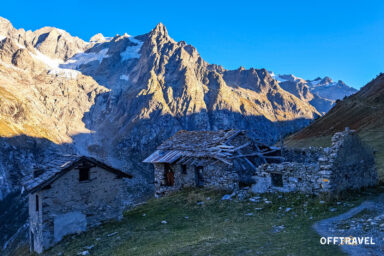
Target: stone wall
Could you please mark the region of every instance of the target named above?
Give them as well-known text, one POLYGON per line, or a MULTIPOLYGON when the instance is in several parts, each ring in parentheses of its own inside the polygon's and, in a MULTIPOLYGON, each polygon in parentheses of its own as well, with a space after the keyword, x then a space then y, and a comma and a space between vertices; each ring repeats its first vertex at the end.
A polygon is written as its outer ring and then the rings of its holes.
POLYGON ((311 194, 318 194, 321 190, 321 182, 322 178, 319 172, 319 165, 315 163, 305 163, 286 162, 278 164, 264 164, 258 167, 258 173, 252 178, 255 180, 255 184, 252 187, 252 193, 278 192, 289 192, 298 191, 311 194), (272 181, 271 174, 278 174, 282 176, 282 186, 273 186, 272 181))
POLYGON ((99 167, 94 167, 90 169, 90 179, 85 181, 79 181, 79 174, 77 169, 71 170, 52 183, 49 188, 41 190, 39 192, 30 194, 29 205, 31 232, 33 232, 35 251, 40 252, 44 249, 49 248, 57 242, 61 240, 63 236, 72 233, 80 232, 90 227, 98 225, 107 220, 122 218, 123 210, 131 204, 130 196, 127 192, 126 186, 128 181, 124 178, 118 179, 116 175, 99 167), (36 195, 38 195, 40 203, 39 211, 36 211, 35 204, 36 195))
POLYGON ((253 178, 256 183, 252 187, 252 191, 256 193, 271 192, 278 191, 282 192, 299 191, 314 194, 327 193, 330 195, 336 195, 345 190, 350 189, 357 189, 374 185, 378 183, 378 178, 372 151, 365 145, 355 133, 347 128, 346 131, 335 133, 332 139, 332 146, 325 148, 312 148, 300 150, 285 150, 286 160, 290 160, 293 162, 286 162, 279 164, 266 164, 259 166, 253 178), (276 174, 282 175, 283 186, 274 186, 272 183, 273 176, 276 177, 276 174))
POLYGON ((311 147, 307 148, 292 148, 294 149, 288 148, 283 148, 282 152, 282 156, 283 156, 286 162, 307 163, 313 163, 317 162, 319 157, 323 154, 323 148, 311 147))
POLYGON ((319 158, 321 172, 324 178, 329 180, 329 184, 324 184, 324 189, 336 194, 347 189, 356 189, 376 185, 378 181, 378 177, 372 150, 361 141, 357 134, 353 131, 346 129, 346 131, 337 133, 332 137, 332 146, 329 148, 325 148, 323 157, 319 158))
MULTIPOLYGON (((214 163, 216 164, 208 165, 203 167, 203 186, 209 188, 215 188, 227 190, 233 190, 238 188, 238 182, 239 178, 238 173, 233 167, 226 164, 219 162, 214 163)), ((187 170, 185 174, 182 173, 182 165, 178 164, 172 164, 171 167, 174 172, 174 181, 175 181, 173 186, 166 186, 164 171, 164 164, 155 164, 155 182, 156 194, 160 195, 171 191, 175 191, 180 189, 184 187, 195 187, 197 178, 195 171, 195 166, 187 165, 187 170)))

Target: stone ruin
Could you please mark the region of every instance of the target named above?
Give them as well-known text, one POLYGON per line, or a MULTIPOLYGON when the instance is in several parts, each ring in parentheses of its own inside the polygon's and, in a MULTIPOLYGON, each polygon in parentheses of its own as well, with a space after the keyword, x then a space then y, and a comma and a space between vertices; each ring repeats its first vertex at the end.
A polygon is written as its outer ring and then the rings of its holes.
POLYGON ((280 163, 263 164, 258 167, 253 179, 256 183, 252 185, 252 193, 277 192, 292 192, 296 191, 311 194, 318 194, 337 195, 344 190, 352 190, 376 185, 378 181, 377 169, 376 171, 373 151, 364 144, 354 130, 346 128, 345 131, 336 133, 332 136, 332 146, 324 148, 314 148, 283 150, 284 162, 280 163))
POLYGON ((128 191, 128 181, 133 178, 131 175, 107 165, 93 158, 84 156, 66 155, 68 156, 55 156, 49 161, 40 165, 39 168, 35 169, 32 176, 26 178, 23 182, 23 186, 25 190, 29 195, 28 205, 29 211, 29 225, 30 251, 40 253, 59 242, 65 236, 82 232, 92 227, 98 226, 106 221, 122 218, 124 209, 128 206, 132 204, 132 196, 128 191))
POLYGON ((239 187, 251 185, 251 177, 260 164, 275 161, 281 161, 282 157, 278 155, 280 152, 280 148, 270 147, 255 139, 248 135, 246 131, 238 130, 196 131, 185 131, 181 130, 157 147, 157 150, 147 157, 143 162, 154 164, 154 182, 156 195, 160 196, 172 191, 179 190, 184 187, 200 187, 213 188, 225 190, 238 190, 239 187))

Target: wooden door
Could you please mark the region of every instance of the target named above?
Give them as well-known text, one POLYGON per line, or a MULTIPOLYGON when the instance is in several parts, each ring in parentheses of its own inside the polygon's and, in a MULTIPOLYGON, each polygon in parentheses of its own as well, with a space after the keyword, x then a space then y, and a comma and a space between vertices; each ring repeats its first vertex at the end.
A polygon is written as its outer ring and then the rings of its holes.
POLYGON ((165 185, 168 186, 173 186, 174 184, 174 172, 170 165, 171 164, 165 164, 164 168, 165 180, 165 185))

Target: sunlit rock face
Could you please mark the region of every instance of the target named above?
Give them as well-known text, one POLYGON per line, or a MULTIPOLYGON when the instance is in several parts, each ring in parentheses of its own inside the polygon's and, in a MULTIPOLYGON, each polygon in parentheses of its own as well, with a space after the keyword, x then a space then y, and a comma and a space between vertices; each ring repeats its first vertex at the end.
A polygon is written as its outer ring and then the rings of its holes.
POLYGON ((294 89, 285 88, 264 69, 247 69, 227 70, 220 66, 206 63, 193 46, 172 39, 164 25, 160 23, 149 33, 134 37, 127 34, 108 37, 98 34, 86 42, 57 28, 47 27, 32 32, 14 28, 9 21, 0 18, 0 132, 2 146, 14 149, 1 156, 0 169, 3 196, 18 187, 19 181, 38 162, 53 152, 73 153, 91 155, 135 174, 138 178, 151 179, 151 171, 140 163, 157 145, 180 129, 194 130, 241 129, 249 130, 256 137, 270 143, 280 139, 282 135, 293 132, 306 125, 321 113, 310 103, 315 97, 304 87, 298 94, 294 89), (7 165, 12 154, 16 167, 7 165), (23 140, 29 140, 28 144, 22 144, 23 140))

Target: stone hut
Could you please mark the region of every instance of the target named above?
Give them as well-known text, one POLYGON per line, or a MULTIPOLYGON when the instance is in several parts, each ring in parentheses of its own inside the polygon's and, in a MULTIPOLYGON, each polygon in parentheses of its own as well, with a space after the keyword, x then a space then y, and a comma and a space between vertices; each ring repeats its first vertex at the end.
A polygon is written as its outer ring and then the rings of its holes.
POLYGON ((347 128, 342 132, 335 133, 332 139, 332 146, 325 148, 310 148, 299 150, 283 150, 283 155, 286 161, 278 164, 265 164, 258 167, 254 177, 255 183, 252 187, 252 191, 256 193, 272 192, 277 191, 284 192, 299 191, 312 194, 319 194, 338 195, 341 191, 350 190, 376 185, 378 181, 378 177, 375 165, 374 156, 372 150, 365 145, 354 131, 347 128))
POLYGON ((103 221, 122 218, 122 214, 125 207, 128 203, 129 197, 125 189, 127 180, 132 178, 132 176, 124 172, 107 165, 93 158, 82 156, 61 156, 37 168, 33 172, 33 176, 23 182, 24 188, 29 195, 29 220, 30 250, 39 253, 55 244, 68 234, 78 233, 86 230, 87 228, 101 224, 103 221))
POLYGON ((279 152, 279 148, 271 148, 247 136, 246 131, 234 130, 204 131, 186 131, 182 130, 161 144, 153 154, 152 154, 142 162, 154 164, 154 182, 157 196, 166 192, 177 190, 183 187, 206 187, 217 188, 227 190, 233 190, 244 184, 251 182, 252 175, 256 170, 258 165, 269 161, 280 160, 279 152))

